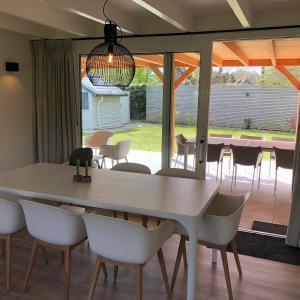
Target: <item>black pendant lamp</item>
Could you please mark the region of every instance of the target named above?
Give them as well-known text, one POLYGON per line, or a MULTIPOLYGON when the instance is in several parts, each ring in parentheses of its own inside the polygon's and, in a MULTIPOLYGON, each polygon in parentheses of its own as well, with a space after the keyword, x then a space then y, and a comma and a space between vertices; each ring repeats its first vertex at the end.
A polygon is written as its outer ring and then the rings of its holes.
POLYGON ((105 39, 104 43, 98 45, 92 49, 88 56, 86 64, 86 72, 89 79, 94 86, 108 86, 127 87, 133 80, 135 73, 135 62, 133 57, 129 50, 120 44, 119 44, 117 36, 117 28, 121 29, 117 24, 108 18, 105 14, 105 6, 109 0, 106 1, 103 7, 103 13, 106 18, 106 22, 104 26, 104 33, 105 39))

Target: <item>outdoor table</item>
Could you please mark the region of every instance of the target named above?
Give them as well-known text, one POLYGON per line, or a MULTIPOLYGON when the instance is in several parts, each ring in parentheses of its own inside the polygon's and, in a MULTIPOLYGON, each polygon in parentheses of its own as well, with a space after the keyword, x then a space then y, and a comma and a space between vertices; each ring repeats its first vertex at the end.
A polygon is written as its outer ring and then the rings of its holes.
MULTIPOLYGON (((295 142, 285 141, 270 141, 260 140, 240 139, 232 138, 212 137, 208 137, 208 143, 211 144, 219 144, 224 143, 224 147, 228 149, 230 145, 240 146, 257 147, 262 147, 262 150, 266 152, 271 152, 273 151, 273 147, 290 150, 295 150, 295 142)), ((188 153, 188 146, 192 144, 192 145, 196 146, 196 138, 193 138, 189 140, 184 144, 184 169, 187 169, 188 153)))
POLYGON ((145 215, 174 220, 182 224, 186 229, 189 235, 187 299, 192 300, 196 299, 197 254, 199 222, 203 214, 218 191, 219 184, 212 180, 199 180, 123 172, 90 168, 92 183, 73 182, 73 175, 76 169, 70 166, 44 163, 39 163, 0 173, 0 191, 14 194, 22 197, 37 198, 111 210, 124 211, 141 215, 145 215))

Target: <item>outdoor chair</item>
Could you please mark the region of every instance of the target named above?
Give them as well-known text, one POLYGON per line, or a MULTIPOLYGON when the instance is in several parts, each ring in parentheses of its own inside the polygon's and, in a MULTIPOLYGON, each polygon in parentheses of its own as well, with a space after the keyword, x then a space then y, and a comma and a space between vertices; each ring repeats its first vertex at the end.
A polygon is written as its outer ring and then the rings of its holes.
MULTIPOLYGON (((175 138, 177 146, 177 154, 174 166, 175 167, 179 164, 181 160, 184 155, 185 144, 187 141, 186 136, 185 138, 183 134, 178 134, 180 135, 175 136, 175 138)), ((193 144, 189 144, 191 145, 188 145, 188 155, 194 155, 194 164, 195 162, 195 147, 193 144)))
POLYGON ((207 161, 208 163, 215 162, 217 163, 216 182, 218 180, 219 166, 220 162, 221 163, 221 167, 220 182, 222 182, 223 164, 224 147, 224 143, 220 143, 222 144, 208 144, 207 155, 207 161))
MULTIPOLYGON (((224 148, 224 151, 223 156, 228 157, 229 157, 228 165, 229 173, 231 170, 231 152, 229 148, 224 148)), ((224 138, 228 139, 231 138, 232 140, 233 136, 232 134, 209 134, 209 137, 218 138, 224 138)))
POLYGON ((100 148, 104 145, 110 144, 112 139, 113 133, 109 131, 97 131, 90 135, 85 138, 85 146, 88 147, 92 148, 94 150, 98 152, 94 153, 97 155, 99 151, 100 148))
MULTIPOLYGON (((295 139, 293 138, 288 138, 276 137, 272 137, 272 141, 279 142, 295 142, 295 139)), ((271 174, 271 170, 272 160, 275 160, 275 154, 273 150, 270 154, 269 171, 269 175, 271 174)))
POLYGON ((105 163, 105 159, 107 158, 111 159, 112 163, 112 167, 114 165, 114 161, 117 161, 118 164, 121 159, 125 159, 126 162, 128 162, 127 156, 129 152, 132 141, 130 140, 126 140, 118 142, 114 145, 106 145, 102 146, 99 152, 99 153, 103 158, 102 157, 101 169, 105 163))
POLYGON ((274 196, 277 188, 277 178, 278 168, 291 169, 293 169, 294 151, 294 150, 281 149, 279 148, 273 147, 273 149, 275 156, 276 167, 275 168, 275 175, 274 194, 274 196))
MULTIPOLYGON (((239 225, 243 209, 251 193, 247 193, 247 194, 240 196, 217 194, 213 201, 208 208, 200 220, 199 227, 198 243, 210 248, 220 250, 222 259, 225 276, 229 299, 233 299, 233 296, 227 258, 227 245, 230 245, 232 249, 237 267, 240 277, 242 276, 242 271, 239 259, 235 238, 239 225)), ((177 254, 171 285, 171 291, 173 291, 181 260, 186 252, 186 242, 189 241, 187 232, 181 224, 177 223, 175 231, 176 234, 180 234, 181 237, 177 254)))
POLYGON ((232 175, 231 190, 232 192, 233 182, 236 186, 237 168, 238 165, 247 166, 253 166, 254 170, 253 171, 252 183, 251 192, 252 194, 253 189, 255 174, 256 168, 258 171, 258 190, 260 186, 261 165, 263 156, 262 149, 261 147, 256 147, 238 146, 230 145, 230 148, 232 152, 233 158, 233 170, 232 175))

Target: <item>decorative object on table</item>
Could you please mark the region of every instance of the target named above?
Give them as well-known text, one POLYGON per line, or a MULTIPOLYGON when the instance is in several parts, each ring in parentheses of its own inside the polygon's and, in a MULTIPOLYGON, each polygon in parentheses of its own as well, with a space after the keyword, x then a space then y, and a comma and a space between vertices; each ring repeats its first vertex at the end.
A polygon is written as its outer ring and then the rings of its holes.
POLYGON ((81 177, 83 178, 80 180, 84 183, 90 183, 91 181, 91 177, 92 176, 88 175, 88 172, 89 164, 87 160, 85 163, 85 175, 81 177))
POLYGON ((103 7, 103 15, 105 16, 106 20, 104 27, 105 42, 98 45, 92 49, 88 56, 86 64, 86 72, 89 79, 94 86, 108 86, 127 87, 133 80, 135 73, 135 62, 133 57, 129 50, 120 44, 119 45, 117 34, 117 28, 119 28, 122 37, 122 31, 119 25, 106 16, 105 11, 105 7, 108 1, 106 0, 103 7))
POLYGON ((76 182, 80 182, 82 179, 82 175, 80 173, 80 168, 79 170, 80 165, 80 161, 78 158, 76 161, 76 173, 73 177, 73 181, 76 182))

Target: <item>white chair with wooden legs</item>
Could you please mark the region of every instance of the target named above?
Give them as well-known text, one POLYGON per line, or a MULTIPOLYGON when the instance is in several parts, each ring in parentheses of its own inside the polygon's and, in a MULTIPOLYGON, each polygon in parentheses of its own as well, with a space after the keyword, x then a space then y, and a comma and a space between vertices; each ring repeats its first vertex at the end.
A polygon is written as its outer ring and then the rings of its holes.
MULTIPOLYGON (((220 250, 222 259, 225 276, 229 299, 233 299, 233 295, 232 291, 229 271, 227 257, 227 252, 226 247, 230 244, 233 252, 240 277, 243 276, 236 245, 235 238, 240 222, 242 211, 251 193, 247 193, 247 194, 240 196, 218 194, 208 208, 205 214, 201 219, 199 226, 199 230, 198 243, 213 249, 220 250)), ((174 288, 181 259, 185 250, 185 245, 188 240, 188 236, 186 230, 182 225, 178 224, 175 233, 180 234, 181 237, 171 284, 171 292, 174 288)))
POLYGON ((3 199, 0 199, 0 238, 3 242, 3 254, 5 255, 6 263, 6 287, 7 291, 11 291, 11 269, 12 247, 12 240, 13 236, 25 228, 25 220, 23 212, 21 205, 17 202, 3 199))
POLYGON ((157 171, 155 175, 164 176, 175 177, 191 179, 198 179, 196 173, 192 171, 178 168, 166 168, 164 169, 157 171))
POLYGON ((135 269, 137 281, 136 295, 138 300, 142 300, 142 270, 146 263, 157 253, 162 271, 164 283, 166 287, 167 293, 169 293, 169 284, 162 250, 162 246, 173 233, 174 229, 174 223, 170 221, 163 222, 153 230, 149 230, 138 224, 123 220, 91 214, 84 214, 83 217, 86 227, 91 250, 97 254, 96 266, 89 295, 89 300, 93 299, 93 297, 100 269, 102 263, 106 262, 114 264, 114 280, 116 283, 118 269, 118 265, 126 266, 135 269))
POLYGON ((65 300, 69 299, 71 252, 74 248, 85 240, 86 240, 86 231, 83 220, 80 215, 63 209, 31 201, 24 200, 20 200, 24 213, 27 227, 30 234, 34 238, 34 242, 25 279, 24 284, 24 291, 28 290, 27 289, 38 248, 43 246, 56 249, 63 252, 64 257, 65 275, 65 300))
MULTIPOLYGON (((112 167, 111 170, 118 171, 128 172, 144 174, 151 174, 151 172, 150 168, 145 165, 136 163, 127 162, 125 163, 120 163, 112 167)), ((142 216, 142 220, 144 228, 145 227, 147 227, 148 219, 146 216, 142 216)), ((128 220, 128 213, 126 212, 124 212, 124 219, 127 220, 128 220)), ((117 214, 118 213, 114 212, 114 213, 115 218, 117 214)))

